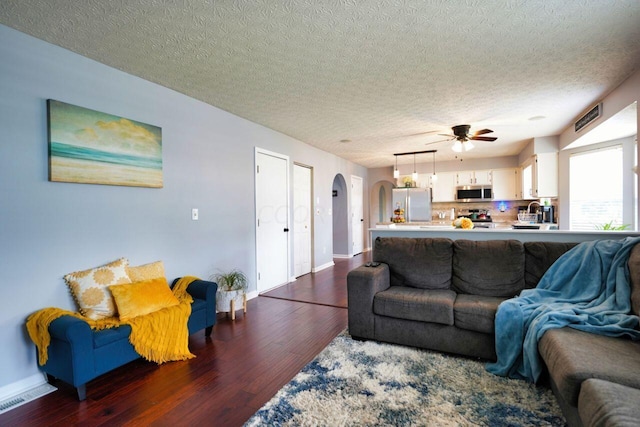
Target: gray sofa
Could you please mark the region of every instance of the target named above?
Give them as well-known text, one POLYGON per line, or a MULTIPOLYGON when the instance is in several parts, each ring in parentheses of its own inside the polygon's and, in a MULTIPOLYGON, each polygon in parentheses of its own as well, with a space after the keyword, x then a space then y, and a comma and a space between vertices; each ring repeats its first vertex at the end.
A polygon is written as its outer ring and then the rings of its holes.
MULTIPOLYGON (((535 287, 546 270, 565 252, 573 247, 575 243, 529 242, 524 243, 514 240, 473 241, 438 238, 389 238, 376 238, 373 251, 374 266, 361 266, 351 271, 347 277, 348 295, 349 332, 355 339, 368 339, 424 348, 495 361, 494 317, 498 306, 502 301, 515 296, 523 289, 535 287)), ((623 425, 627 419, 637 426, 640 417, 640 402, 632 399, 640 389, 640 342, 591 334, 570 328, 547 331, 539 343, 539 351, 548 369, 551 386, 570 425, 623 425)), ((636 246, 632 251, 629 263, 634 291, 632 295, 634 312, 638 314, 640 307, 640 248, 636 246)))

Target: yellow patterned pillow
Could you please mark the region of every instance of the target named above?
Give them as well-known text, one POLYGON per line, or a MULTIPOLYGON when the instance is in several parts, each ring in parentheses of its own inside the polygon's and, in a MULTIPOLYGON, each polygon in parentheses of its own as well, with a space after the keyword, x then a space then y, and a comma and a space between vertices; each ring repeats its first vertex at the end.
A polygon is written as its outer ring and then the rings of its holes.
POLYGON ((70 289, 72 294, 78 305, 81 313, 88 318, 96 320, 116 316, 116 310, 109 286, 117 284, 131 283, 126 270, 128 263, 128 259, 122 258, 103 266, 87 270, 75 272, 65 275, 64 278, 70 289))
POLYGON ((158 278, 166 278, 165 273, 164 266, 162 261, 158 261, 140 266, 128 266, 127 271, 131 282, 136 282, 148 280, 158 278))
POLYGON ((115 285, 110 287, 118 309, 120 320, 125 321, 132 318, 154 312, 163 308, 178 305, 179 301, 173 294, 165 278, 163 277, 129 284, 115 285))

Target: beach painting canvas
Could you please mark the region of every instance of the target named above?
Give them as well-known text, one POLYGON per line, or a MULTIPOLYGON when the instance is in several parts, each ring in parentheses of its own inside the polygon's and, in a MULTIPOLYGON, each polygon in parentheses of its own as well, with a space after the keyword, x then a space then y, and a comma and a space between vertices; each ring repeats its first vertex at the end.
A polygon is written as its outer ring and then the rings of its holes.
POLYGON ((149 187, 161 188, 163 184, 162 165, 162 128, 50 99, 48 100, 49 150, 49 181, 149 187))

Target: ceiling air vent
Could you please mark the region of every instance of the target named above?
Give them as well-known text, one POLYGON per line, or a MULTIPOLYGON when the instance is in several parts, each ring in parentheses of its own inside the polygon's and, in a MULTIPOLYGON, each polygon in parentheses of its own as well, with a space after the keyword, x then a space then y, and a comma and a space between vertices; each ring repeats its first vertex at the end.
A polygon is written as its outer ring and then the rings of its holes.
POLYGON ((576 121, 575 126, 575 132, 578 132, 589 124, 596 119, 601 116, 602 112, 602 103, 599 103, 584 115, 576 121))

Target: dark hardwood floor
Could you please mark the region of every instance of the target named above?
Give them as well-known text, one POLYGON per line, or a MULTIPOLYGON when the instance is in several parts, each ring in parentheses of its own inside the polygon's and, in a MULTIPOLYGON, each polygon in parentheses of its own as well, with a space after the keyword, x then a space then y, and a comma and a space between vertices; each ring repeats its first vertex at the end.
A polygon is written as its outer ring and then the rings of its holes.
POLYGON ((162 426, 191 425, 240 426, 249 418, 303 367, 317 355, 347 324, 347 301, 346 278, 348 271, 370 260, 370 252, 348 259, 336 259, 334 267, 300 277, 295 281, 249 301, 246 316, 239 311, 234 322, 220 314, 211 338, 206 338, 203 332, 190 336, 190 349, 197 357, 191 360, 158 365, 139 359, 89 382, 87 386, 87 399, 82 402, 77 401, 75 389, 59 381, 54 382, 57 391, 0 415, 0 426, 58 426, 81 425, 89 426, 152 425, 162 426))

